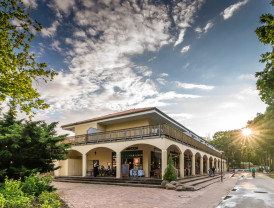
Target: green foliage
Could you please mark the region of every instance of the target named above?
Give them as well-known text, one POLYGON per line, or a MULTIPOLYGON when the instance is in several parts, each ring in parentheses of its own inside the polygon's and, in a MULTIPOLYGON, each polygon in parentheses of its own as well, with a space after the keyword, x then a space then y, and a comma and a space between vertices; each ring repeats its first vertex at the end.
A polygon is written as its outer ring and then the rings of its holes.
POLYGON ((59 208, 61 204, 59 200, 57 199, 59 198, 58 194, 57 194, 53 192, 46 192, 46 191, 42 193, 38 198, 38 200, 41 204, 41 208, 59 208))
POLYGON ((23 182, 22 183, 22 191, 27 194, 30 195, 38 196, 44 192, 44 191, 51 192, 54 190, 53 186, 50 185, 52 181, 52 177, 49 175, 40 178, 40 175, 38 174, 33 174, 25 177, 25 181, 23 182))
POLYGON ((28 115, 34 114, 33 109, 44 109, 50 106, 41 99, 40 100, 40 95, 33 86, 33 82, 43 81, 44 82, 51 81, 57 73, 48 69, 46 63, 37 63, 35 60, 35 54, 29 53, 30 45, 35 33, 41 31, 42 27, 40 23, 36 20, 33 21, 30 17, 29 10, 25 8, 22 0, 7 0, 3 1, 1 0, 0 3, 1 8, 0 13, 0 89, 0 104, 10 98, 11 98, 11 103, 15 106, 19 106, 21 112, 24 112, 28 115))
MULTIPOLYGON (((37 197, 33 194, 28 193, 24 191, 24 183, 26 183, 27 182, 22 182, 19 180, 10 179, 6 178, 5 180, 5 184, 4 188, 0 191, 0 208, 32 208, 30 207, 37 208, 59 208, 60 206, 59 195, 54 192, 43 191, 37 197)), ((39 175, 35 175, 37 176, 31 176, 31 177, 33 181, 34 177, 38 176, 38 183, 42 183, 48 182, 48 179, 40 179, 39 181, 39 175)), ((36 187, 37 183, 34 183, 36 187)), ((36 179, 35 177, 35 181, 37 181, 36 179)))
POLYGON ((26 195, 21 189, 20 184, 21 186, 21 181, 19 180, 15 180, 6 178, 5 181, 5 186, 3 190, 0 191, 3 193, 0 193, 0 208, 4 207, 11 208, 15 207, 17 208, 21 208, 32 207, 31 202, 35 199, 33 198, 35 197, 26 195))
POLYGON ((168 161, 168 165, 166 169, 165 170, 164 174, 163 179, 169 181, 177 180, 177 174, 174 166, 174 162, 171 155, 170 154, 168 161))
POLYGON ((17 178, 30 175, 33 171, 42 173, 46 173, 56 169, 53 162, 56 160, 65 160, 68 153, 67 149, 70 147, 70 144, 66 144, 62 142, 66 139, 66 135, 57 136, 55 129, 57 124, 56 122, 48 124, 43 121, 31 121, 17 120, 12 109, 0 121, 0 166, 2 171, 0 171, 0 181, 3 181, 6 174, 10 178, 19 179, 17 178))
MULTIPOLYGON (((261 55, 261 60, 259 61, 266 64, 264 69, 262 72, 258 72, 254 75, 258 78, 257 83, 257 88, 259 92, 261 98, 265 103, 269 105, 273 105, 274 103, 274 49, 274 16, 271 14, 263 14, 260 18, 260 23, 264 24, 263 25, 263 26, 258 27, 255 31, 260 41, 265 44, 270 44, 272 48, 272 52, 267 52, 261 55)), ((274 5, 274 1, 272 0, 271 3, 273 7, 274 5)))

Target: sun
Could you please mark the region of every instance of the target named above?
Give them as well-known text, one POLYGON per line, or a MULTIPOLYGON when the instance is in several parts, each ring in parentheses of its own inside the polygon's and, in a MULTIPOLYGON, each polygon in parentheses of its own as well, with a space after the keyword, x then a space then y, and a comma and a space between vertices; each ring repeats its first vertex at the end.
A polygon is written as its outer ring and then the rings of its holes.
POLYGON ((246 128, 242 130, 242 134, 245 136, 249 136, 251 134, 251 130, 248 128, 246 128))

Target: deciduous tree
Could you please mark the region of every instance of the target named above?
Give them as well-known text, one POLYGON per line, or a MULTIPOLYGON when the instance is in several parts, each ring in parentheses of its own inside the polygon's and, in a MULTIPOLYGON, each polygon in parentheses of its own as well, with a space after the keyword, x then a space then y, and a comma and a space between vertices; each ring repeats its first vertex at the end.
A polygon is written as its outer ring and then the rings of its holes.
POLYGON ((21 112, 25 112, 28 116, 34 113, 34 109, 44 109, 50 106, 42 100, 37 90, 33 86, 33 82, 37 82, 41 81, 44 82, 51 81, 57 73, 47 68, 47 63, 38 63, 35 59, 35 54, 30 53, 30 44, 34 37, 34 33, 41 31, 42 27, 39 22, 30 18, 30 8, 26 9, 22 1, 23 0, 0 0, 1 9, 0 10, 0 104, 8 100, 10 100, 13 104, 18 106, 21 112))

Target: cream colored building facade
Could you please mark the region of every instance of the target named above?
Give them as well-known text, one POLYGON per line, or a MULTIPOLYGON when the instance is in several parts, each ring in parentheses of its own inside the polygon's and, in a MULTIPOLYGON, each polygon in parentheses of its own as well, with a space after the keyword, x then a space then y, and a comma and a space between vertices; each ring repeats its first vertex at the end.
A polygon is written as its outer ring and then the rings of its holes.
POLYGON ((56 165, 62 167, 54 172, 56 176, 88 176, 92 173, 94 161, 98 161, 100 166, 115 168, 116 175, 117 179, 122 177, 122 168, 123 164, 129 164, 129 169, 141 169, 145 177, 152 177, 157 170, 161 172, 162 177, 166 168, 169 155, 173 158, 179 177, 183 178, 187 175, 207 174, 210 168, 215 167, 217 172, 222 170, 226 170, 226 161, 222 159, 220 151, 213 147, 203 139, 173 119, 156 108, 143 108, 141 109, 135 109, 78 122, 62 126, 63 129, 69 130, 74 132, 75 136, 68 138, 67 142, 72 142, 72 146, 67 160, 57 162, 56 165))

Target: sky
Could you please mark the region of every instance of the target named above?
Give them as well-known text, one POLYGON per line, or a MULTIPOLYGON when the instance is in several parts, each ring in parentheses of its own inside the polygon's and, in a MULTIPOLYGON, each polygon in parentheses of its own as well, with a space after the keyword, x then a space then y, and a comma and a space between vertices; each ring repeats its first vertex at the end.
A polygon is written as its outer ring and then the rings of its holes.
POLYGON ((254 30, 260 25, 259 16, 264 13, 273 13, 269 0, 158 0, 152 1, 142 0, 130 0, 126 1, 112 0, 24 0, 25 4, 34 8, 31 17, 38 20, 43 26, 42 32, 36 34, 30 50, 36 54, 37 61, 45 63, 60 74, 49 84, 39 83, 34 86, 38 89, 43 99, 51 105, 49 109, 37 112, 36 119, 42 119, 49 122, 59 121, 58 133, 69 133, 59 129, 62 125, 108 114, 129 109, 155 106, 197 134, 204 137, 212 137, 215 132, 243 128, 248 120, 253 119, 257 114, 265 111, 266 105, 260 100, 256 86, 255 72, 262 71, 265 65, 259 63, 260 55, 271 49, 259 42, 254 30))

